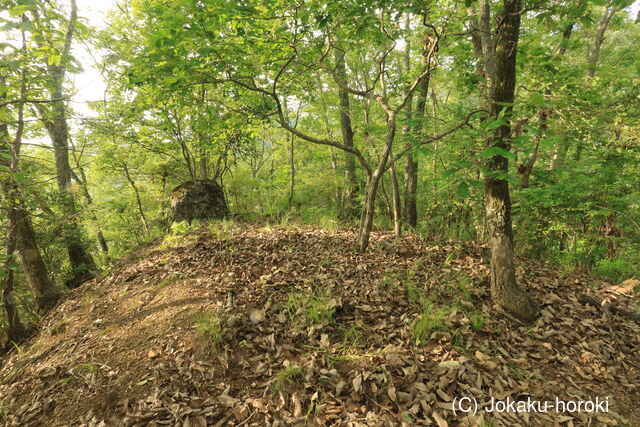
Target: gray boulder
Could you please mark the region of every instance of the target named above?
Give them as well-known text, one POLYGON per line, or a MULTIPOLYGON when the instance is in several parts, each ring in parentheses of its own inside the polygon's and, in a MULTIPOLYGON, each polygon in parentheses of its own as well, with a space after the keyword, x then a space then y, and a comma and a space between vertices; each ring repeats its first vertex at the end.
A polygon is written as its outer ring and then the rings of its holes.
POLYGON ((195 180, 186 182, 172 190, 171 198, 172 218, 173 222, 187 221, 190 223, 195 219, 220 219, 228 216, 229 212, 222 187, 212 180, 195 180))

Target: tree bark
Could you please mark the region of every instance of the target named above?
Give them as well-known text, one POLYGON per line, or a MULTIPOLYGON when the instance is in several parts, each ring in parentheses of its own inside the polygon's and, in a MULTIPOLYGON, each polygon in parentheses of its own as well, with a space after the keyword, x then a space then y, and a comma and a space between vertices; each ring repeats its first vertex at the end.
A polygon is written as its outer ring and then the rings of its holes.
MULTIPOLYGON (((395 161, 390 168, 391 181, 392 189, 392 208, 394 227, 394 234, 396 237, 400 237, 402 233, 401 204, 400 192, 397 174, 396 165, 395 161)), ((392 156, 392 152, 390 152, 390 156, 392 156)))
MULTIPOLYGON (((539 316, 539 307, 534 299, 517 286, 513 258, 513 235, 511 213, 511 204, 508 181, 498 175, 508 173, 508 161, 506 157, 495 155, 487 161, 488 172, 484 181, 485 197, 485 214, 491 252, 491 291, 493 300, 515 317, 526 322, 534 321, 539 316)), ((520 0, 503 0, 503 9, 497 17, 497 32, 496 37, 494 86, 490 113, 492 117, 497 117, 504 105, 509 105, 505 107, 504 117, 507 123, 497 129, 488 141, 488 146, 507 150, 511 147, 509 141, 511 130, 509 123, 514 98, 516 78, 516 59, 520 25, 520 0)))
POLYGON ((49 65, 48 70, 51 87, 50 98, 50 108, 46 109, 42 104, 36 104, 41 114, 43 122, 51 139, 54 150, 58 188, 62 195, 64 212, 67 219, 63 236, 73 273, 71 278, 67 281, 67 286, 71 288, 77 287, 84 282, 93 278, 93 272, 96 268, 94 260, 82 241, 82 231, 77 219, 78 211, 71 189, 72 179, 72 172, 69 161, 69 132, 65 114, 65 104, 63 96, 63 85, 66 73, 66 66, 70 52, 71 43, 77 19, 77 6, 75 0, 71 0, 71 12, 65 37, 65 44, 61 55, 62 59, 59 65, 49 65))
MULTIPOLYGON (((569 144, 567 140, 564 138, 554 144, 552 155, 551 164, 551 169, 557 169, 564 161, 569 144)), ((568 49, 569 45, 569 41, 576 23, 571 22, 567 25, 563 33, 562 40, 560 45, 559 52, 560 58, 564 57, 568 49)))
POLYGON ((397 127, 397 121, 395 113, 388 113, 387 127, 387 131, 384 148, 376 168, 367 179, 365 195, 365 205, 362 212, 360 224, 360 230, 358 238, 358 248, 360 253, 364 253, 368 247, 370 236, 372 229, 375 210, 375 202, 378 185, 383 174, 389 158, 397 127))
POLYGON ((107 242, 102 231, 102 228, 98 219, 92 207, 93 203, 93 199, 89 191, 88 182, 84 169, 81 165, 79 160, 75 153, 75 147, 72 140, 70 140, 74 155, 73 156, 76 167, 80 175, 78 176, 74 175, 74 179, 80 183, 85 201, 89 209, 89 213, 91 218, 96 225, 97 229, 96 235, 102 252, 108 257, 108 252, 109 250, 107 242))
POLYGON ((13 296, 14 280, 14 269, 12 265, 14 260, 14 255, 16 247, 16 229, 14 224, 10 221, 7 225, 6 246, 6 257, 4 269, 6 276, 3 281, 2 290, 3 288, 3 300, 5 311, 7 315, 7 341, 5 345, 5 350, 8 350, 13 343, 19 343, 26 337, 27 331, 21 322, 16 304, 13 296))
MULTIPOLYGON (((347 193, 343 203, 344 211, 344 217, 350 219, 357 216, 357 197, 359 191, 356 172, 356 160, 354 154, 344 150, 344 157, 346 189, 347 193)), ((345 89, 338 88, 340 119, 342 134, 343 146, 353 148, 354 146, 354 133, 352 127, 349 94, 345 89)), ((345 52, 337 47, 334 47, 334 56, 336 63, 336 72, 339 79, 347 85, 347 77, 345 57, 345 52)))
MULTIPOLYGON (((51 280, 37 244, 36 237, 27 211, 17 184, 12 175, 19 170, 19 162, 24 126, 24 101, 26 97, 26 72, 23 68, 21 79, 21 101, 18 105, 18 112, 17 129, 12 141, 7 123, 0 123, 0 164, 10 171, 7 178, 1 184, 3 197, 8 203, 8 217, 10 229, 15 230, 15 246, 19 253, 22 266, 28 283, 32 290, 38 310, 44 313, 54 306, 60 298, 60 294, 51 280)), ((0 74, 0 99, 6 99, 5 83, 5 77, 0 74)))
POLYGON ((38 308, 41 313, 45 313, 55 306, 61 295, 57 289, 49 276, 48 271, 40 252, 37 242, 35 232, 24 206, 18 205, 9 213, 10 219, 15 225, 17 236, 17 248, 20 254, 20 258, 27 281, 34 294, 35 301, 38 308))
POLYGON ((137 187, 129 172, 128 167, 125 162, 122 162, 124 172, 126 178, 133 190, 135 195, 137 206, 142 224, 146 235, 149 236, 150 229, 143 208, 138 188, 137 187))
MULTIPOLYGON (((416 200, 418 173, 418 165, 411 151, 408 151, 405 167, 404 180, 404 192, 405 190, 403 217, 405 222, 411 227, 417 227, 417 205, 416 200)), ((405 116, 406 123, 403 129, 405 143, 408 148, 412 145, 412 138, 417 138, 424 119, 424 115, 426 103, 426 93, 425 86, 428 87, 429 78, 425 77, 420 83, 417 89, 418 95, 418 104, 415 118, 413 113, 413 96, 411 95, 407 101, 405 116), (412 123, 414 119, 417 120, 415 124, 412 123)), ((410 63, 410 38, 406 36, 405 41, 404 68, 405 74, 409 74, 411 70, 410 63)), ((421 57, 421 63, 424 69, 426 65, 427 46, 424 47, 421 57)), ((405 15, 405 30, 408 34, 410 30, 410 16, 408 12, 405 15)))
POLYGON ((611 19, 618 9, 616 6, 610 6, 604 10, 596 32, 596 35, 590 52, 589 53, 587 72, 588 78, 593 78, 595 74, 597 62, 599 57, 601 46, 604 40, 604 35, 611 19))

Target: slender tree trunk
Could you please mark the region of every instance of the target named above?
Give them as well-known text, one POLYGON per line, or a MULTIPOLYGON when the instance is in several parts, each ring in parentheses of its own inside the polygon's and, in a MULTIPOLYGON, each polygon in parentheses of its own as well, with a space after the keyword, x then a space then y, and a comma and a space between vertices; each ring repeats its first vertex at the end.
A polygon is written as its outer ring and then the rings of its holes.
MULTIPOLYGON (((484 14, 474 9, 469 9, 469 26, 471 30, 471 38, 475 56, 477 61, 476 66, 476 72, 480 78, 479 91, 479 104, 480 108, 488 112, 480 118, 482 121, 487 120, 492 101, 490 98, 491 87, 493 79, 492 75, 494 72, 493 63, 488 64, 487 57, 483 56, 486 49, 491 57, 493 57, 493 41, 489 32, 489 37, 483 36, 484 32, 484 28, 490 20, 488 15, 489 11, 485 10, 486 4, 484 1, 478 8, 484 11, 484 14), (480 23, 482 15, 483 23, 482 27, 480 23), (484 47, 485 43, 489 43, 488 47, 484 47)), ((477 239, 481 242, 488 242, 488 231, 487 216, 483 214, 483 222, 477 239)), ((481 170, 479 167, 477 172, 480 177, 481 170)))
POLYGON ((530 183, 530 177, 534 166, 537 160, 540 143, 548 128, 548 119, 551 111, 547 108, 543 108, 539 111, 538 118, 538 128, 539 134, 535 136, 535 144, 533 149, 526 158, 518 167, 518 173, 519 173, 523 188, 529 187, 530 183))
POLYGON ((496 57, 496 48, 492 36, 491 27, 490 4, 488 0, 479 0, 479 30, 477 33, 481 43, 481 48, 483 57, 483 68, 485 72, 486 83, 485 87, 486 91, 486 98, 490 104, 493 102, 496 83, 496 72, 495 67, 496 57))
POLYGON ((123 161, 123 169, 127 180, 131 186, 134 192, 136 199, 137 206, 142 224, 146 235, 149 236, 150 230, 143 208, 139 192, 137 187, 129 172, 128 166, 123 161))
MULTIPOLYGON (((398 182, 396 166, 396 161, 391 165, 390 169, 392 192, 392 213, 394 225, 394 234, 396 237, 400 237, 402 233, 401 204, 400 191, 398 182)), ((390 156, 392 156, 392 152, 390 152, 390 156)))
MULTIPOLYGON (((551 164, 551 169, 556 169, 563 163, 569 144, 567 140, 564 138, 554 144, 552 155, 551 164)), ((569 45, 569 41, 576 23, 571 22, 565 28, 559 50, 559 54, 560 58, 564 57, 568 49, 569 45)))
MULTIPOLYGON (((357 214, 357 197, 359 192, 356 171, 356 160, 354 154, 344 150, 345 174, 346 187, 347 193, 344 202, 344 218, 354 218, 357 214)), ((347 147, 354 147, 354 135, 351 122, 351 115, 349 93, 339 87, 338 92, 340 107, 340 120, 342 133, 343 145, 347 147)), ((336 63, 336 69, 338 77, 344 82, 348 82, 346 69, 345 54, 342 50, 337 47, 334 50, 334 56, 336 63)))
POLYGON ((209 179, 208 170, 208 164, 207 160, 206 153, 202 152, 200 156, 201 156, 198 162, 200 179, 205 180, 209 179))
MULTIPOLYGON (((510 313, 522 321, 531 322, 539 316, 539 306, 532 297, 519 288, 516 282, 513 254, 513 236, 511 214, 511 205, 508 181, 495 175, 508 173, 508 159, 501 156, 494 156, 487 161, 488 173, 485 177, 485 213, 491 251, 491 291, 493 300, 510 313)), ((498 128, 488 141, 488 145, 508 150, 510 146, 509 140, 511 129, 508 123, 511 114, 516 82, 516 59, 520 25, 520 0, 503 0, 503 9, 497 19, 498 25, 496 37, 494 87, 491 108, 491 116, 496 117, 502 108, 506 108, 505 114, 506 124, 498 128)))
MULTIPOLYGON (((33 292, 36 304, 40 312, 46 312, 56 304, 61 295, 50 278, 45 264, 37 244, 36 237, 27 211, 17 184, 13 178, 13 174, 19 171, 19 162, 24 126, 24 100, 26 96, 26 72, 23 68, 20 94, 22 102, 18 103, 18 116, 16 133, 12 141, 9 132, 9 128, 6 122, 0 124, 0 164, 10 172, 8 176, 1 184, 3 198, 7 203, 9 227, 15 235, 15 246, 19 253, 22 267, 28 283, 33 292)), ((0 75, 0 100, 6 99, 6 82, 4 76, 0 75)), ((10 290, 8 297, 12 295, 10 290)))
POLYGON ((573 22, 568 24, 563 32, 563 35, 559 50, 559 54, 562 58, 563 57, 568 49, 569 45, 569 41, 574 29, 575 23, 573 23, 573 22))
POLYGON ((294 144, 295 137, 291 132, 290 137, 290 145, 289 149, 290 177, 289 190, 288 205, 290 211, 292 209, 295 189, 295 173, 294 144))
POLYGON ((368 247, 375 211, 375 203, 379 182, 385 170, 385 167, 389 158, 397 127, 397 117, 393 114, 388 114, 387 131, 384 148, 376 168, 368 178, 365 193, 365 204, 362 212, 360 224, 360 230, 358 240, 358 248, 360 253, 364 253, 368 247))
POLYGON ((80 176, 74 176, 74 179, 80 183, 82 187, 83 196, 88 207, 91 220, 96 224, 97 230, 96 235, 102 252, 108 257, 108 245, 103 233, 100 223, 93 209, 93 199, 89 191, 87 178, 84 169, 75 153, 75 147, 72 140, 69 138, 74 153, 73 156, 75 164, 80 176))
MULTIPOLYGON (((418 165, 415 160, 412 152, 408 150, 406 161, 404 177, 404 189, 405 193, 403 217, 405 222, 411 227, 417 227, 417 205, 416 200, 418 173, 418 165)), ((416 113, 414 118, 413 111, 413 95, 408 99, 405 113, 406 123, 403 129, 405 144, 408 146, 412 145, 412 138, 420 138, 419 130, 422 126, 426 103, 426 97, 425 88, 428 89, 429 77, 427 76, 419 82, 418 93, 418 105, 416 113), (411 124, 414 119, 416 124, 411 124)), ((410 74, 410 40, 407 36, 405 43, 404 63, 405 73, 410 74)), ((426 66, 427 45, 424 47, 421 59, 422 69, 426 66)), ((410 30, 410 16, 407 12, 405 15, 405 30, 408 34, 410 30)))
POLYGON ((604 40, 604 35, 612 17, 617 12, 618 8, 617 6, 611 6, 604 9, 602 16, 597 29, 595 38, 591 49, 589 53, 588 61, 587 74, 588 78, 593 78, 595 74, 597 64, 599 57, 601 46, 604 40))
POLYGON ((66 62, 70 53, 71 43, 77 19, 77 6, 75 0, 71 0, 71 12, 62 53, 62 62, 58 65, 49 65, 48 70, 51 87, 51 99, 49 111, 41 104, 36 104, 41 114, 43 121, 51 139, 54 150, 58 187, 63 199, 63 208, 67 219, 63 236, 73 273, 72 277, 67 282, 68 287, 75 288, 84 282, 93 278, 93 272, 96 268, 94 260, 82 241, 82 231, 77 219, 78 211, 71 189, 72 179, 72 172, 69 161, 68 130, 68 125, 65 114, 65 106, 63 90, 63 85, 66 73, 66 62))
POLYGON ((96 234, 101 250, 104 254, 108 254, 109 251, 108 244, 104 236, 100 222, 92 208, 93 200, 89 191, 87 179, 83 168, 78 165, 79 167, 80 178, 79 181, 82 184, 83 194, 88 207, 89 206, 91 218, 95 223, 97 228, 97 232, 96 234))

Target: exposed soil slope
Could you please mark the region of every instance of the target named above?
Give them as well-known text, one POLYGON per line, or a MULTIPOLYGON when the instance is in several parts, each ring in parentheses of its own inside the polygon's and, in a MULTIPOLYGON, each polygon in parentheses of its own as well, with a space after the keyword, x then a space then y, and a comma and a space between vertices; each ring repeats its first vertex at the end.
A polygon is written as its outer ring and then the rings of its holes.
POLYGON ((583 275, 565 275, 543 264, 518 258, 518 279, 544 306, 541 319, 533 326, 521 326, 490 303, 488 291, 488 266, 482 262, 482 247, 452 242, 438 242, 412 236, 397 240, 387 233, 374 233, 370 252, 360 256, 353 251, 354 232, 286 227, 275 228, 221 223, 195 233, 174 237, 139 250, 109 276, 89 283, 74 292, 41 322, 41 332, 15 354, 7 356, 0 371, 1 420, 8 425, 170 425, 289 425, 300 423, 327 425, 571 425, 640 425, 639 395, 640 379, 640 327, 634 321, 578 302, 584 293, 599 300, 616 298, 618 306, 634 311, 633 296, 583 275), (481 406, 492 399, 581 400, 609 397, 609 413, 601 414, 547 412, 539 414, 503 413, 452 414, 452 399, 464 396, 475 397, 481 406))

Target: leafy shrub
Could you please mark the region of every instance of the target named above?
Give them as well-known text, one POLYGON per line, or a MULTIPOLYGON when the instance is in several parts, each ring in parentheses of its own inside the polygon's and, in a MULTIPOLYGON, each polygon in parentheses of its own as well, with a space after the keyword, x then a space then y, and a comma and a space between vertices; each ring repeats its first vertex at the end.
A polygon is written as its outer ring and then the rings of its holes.
POLYGON ((619 257, 612 259, 603 259, 597 262, 591 273, 602 276, 612 281, 617 282, 629 277, 634 274, 634 267, 624 258, 619 257))

